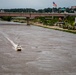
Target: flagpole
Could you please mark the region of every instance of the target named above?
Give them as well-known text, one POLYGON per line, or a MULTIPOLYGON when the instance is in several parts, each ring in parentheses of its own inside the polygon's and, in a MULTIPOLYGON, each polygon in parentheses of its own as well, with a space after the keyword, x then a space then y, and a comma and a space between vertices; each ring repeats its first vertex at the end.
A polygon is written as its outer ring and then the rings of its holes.
POLYGON ((54 18, 53 15, 53 7, 52 10, 52 20, 54 18))
MULTIPOLYGON (((54 18, 53 13, 54 11, 52 7, 52 20, 54 18)), ((53 6, 56 7, 57 7, 57 5, 54 1, 53 3, 53 6)))

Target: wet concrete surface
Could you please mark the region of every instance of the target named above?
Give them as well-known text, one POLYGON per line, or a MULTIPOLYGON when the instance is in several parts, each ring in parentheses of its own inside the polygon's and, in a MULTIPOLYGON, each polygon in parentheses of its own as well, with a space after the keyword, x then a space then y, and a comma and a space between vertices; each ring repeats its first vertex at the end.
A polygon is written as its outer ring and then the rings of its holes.
POLYGON ((22 25, 15 25, 17 24, 11 25, 11 22, 9 25, 3 22, 1 22, 0 27, 0 75, 76 75, 76 36, 75 34, 59 31, 54 30, 50 29, 43 28, 35 26, 27 26, 26 24, 22 25), (21 52, 17 52, 14 48, 13 44, 6 38, 6 36, 15 44, 20 44, 22 46, 22 50, 21 52))

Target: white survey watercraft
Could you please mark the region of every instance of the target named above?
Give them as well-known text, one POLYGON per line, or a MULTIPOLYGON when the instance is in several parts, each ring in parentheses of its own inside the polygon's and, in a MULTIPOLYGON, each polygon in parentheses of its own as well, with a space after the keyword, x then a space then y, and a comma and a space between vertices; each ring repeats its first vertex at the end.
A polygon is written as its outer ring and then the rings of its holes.
POLYGON ((19 44, 16 49, 17 51, 21 51, 22 49, 22 48, 19 44))

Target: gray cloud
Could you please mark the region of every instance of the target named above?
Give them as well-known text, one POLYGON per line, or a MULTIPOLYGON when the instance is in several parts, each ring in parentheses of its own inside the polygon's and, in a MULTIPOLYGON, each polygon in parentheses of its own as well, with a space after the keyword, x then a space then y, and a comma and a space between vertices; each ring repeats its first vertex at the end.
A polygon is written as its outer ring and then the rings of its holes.
POLYGON ((0 0, 0 8, 33 8, 37 9, 51 7, 52 8, 53 6, 52 2, 54 1, 58 6, 59 7, 69 7, 75 5, 76 5, 76 0, 69 0, 71 1, 67 0, 0 0))

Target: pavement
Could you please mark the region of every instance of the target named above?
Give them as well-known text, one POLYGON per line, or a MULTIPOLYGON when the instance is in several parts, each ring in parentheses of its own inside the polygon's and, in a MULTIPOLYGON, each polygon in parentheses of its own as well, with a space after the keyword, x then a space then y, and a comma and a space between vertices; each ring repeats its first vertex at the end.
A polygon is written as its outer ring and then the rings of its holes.
POLYGON ((69 33, 55 30, 45 28, 34 26, 32 25, 28 26, 25 24, 18 24, 14 23, 12 26, 11 22, 9 25, 8 21, 6 25, 6 22, 1 22, 0 27, 0 75, 76 75, 76 34, 69 33), (22 51, 20 52, 16 51, 14 47, 18 44, 21 45, 22 49, 22 51))

